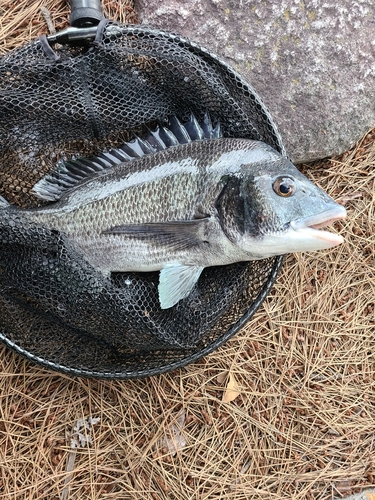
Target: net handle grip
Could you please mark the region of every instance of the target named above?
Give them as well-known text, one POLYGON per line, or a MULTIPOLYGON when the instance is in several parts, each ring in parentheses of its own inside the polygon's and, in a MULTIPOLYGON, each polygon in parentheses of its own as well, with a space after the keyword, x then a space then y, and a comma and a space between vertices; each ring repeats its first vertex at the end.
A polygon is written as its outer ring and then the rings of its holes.
POLYGON ((101 7, 101 0, 71 0, 71 9, 70 22, 71 26, 78 27, 90 27, 98 25, 100 21, 104 18, 101 7))

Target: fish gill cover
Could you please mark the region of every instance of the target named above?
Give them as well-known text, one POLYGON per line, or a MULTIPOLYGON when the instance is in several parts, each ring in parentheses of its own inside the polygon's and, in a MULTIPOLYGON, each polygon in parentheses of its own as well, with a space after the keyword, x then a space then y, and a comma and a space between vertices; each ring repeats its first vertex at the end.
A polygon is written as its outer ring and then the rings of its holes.
MULTIPOLYGON (((237 74, 216 57, 197 45, 172 34, 141 26, 131 26, 105 21, 100 26, 96 42, 87 47, 62 45, 50 47, 43 37, 7 54, 0 59, 0 149, 1 166, 0 177, 1 195, 14 206, 29 208, 42 206, 31 190, 40 179, 56 170, 58 162, 94 155, 117 147, 174 116, 186 123, 192 112, 201 122, 207 112, 214 124, 219 123, 224 137, 248 138, 263 141, 284 155, 282 143, 273 121, 253 89, 237 74)), ((18 352, 53 369, 84 376, 119 378, 147 376, 182 366, 212 351, 232 336, 260 305, 274 281, 282 261, 281 257, 205 269, 192 293, 169 310, 160 310, 158 298, 158 273, 114 273, 109 282, 87 263, 62 233, 23 219, 21 213, 10 221, 5 214, 0 225, 0 331, 2 340, 18 352)))

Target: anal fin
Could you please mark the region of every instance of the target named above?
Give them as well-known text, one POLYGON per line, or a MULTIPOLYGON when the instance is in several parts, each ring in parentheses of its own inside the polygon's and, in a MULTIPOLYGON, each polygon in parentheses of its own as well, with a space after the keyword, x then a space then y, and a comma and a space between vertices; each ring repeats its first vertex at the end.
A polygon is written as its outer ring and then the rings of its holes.
POLYGON ((3 209, 9 207, 10 205, 1 195, 0 197, 0 209, 3 209))
POLYGON ((178 263, 172 263, 166 265, 160 272, 158 292, 159 290, 159 300, 162 309, 167 309, 173 306, 178 302, 189 295, 198 280, 200 275, 204 268, 199 266, 189 266, 178 263))

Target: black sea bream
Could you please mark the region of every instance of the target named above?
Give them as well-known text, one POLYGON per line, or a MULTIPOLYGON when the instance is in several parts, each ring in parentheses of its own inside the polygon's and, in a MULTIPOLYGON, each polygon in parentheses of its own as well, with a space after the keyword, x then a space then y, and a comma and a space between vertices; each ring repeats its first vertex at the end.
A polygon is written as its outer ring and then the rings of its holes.
MULTIPOLYGON (((259 141, 220 137, 219 127, 213 128, 207 115, 201 128, 193 117, 184 127, 175 117, 169 128, 159 127, 142 139, 136 139, 122 147, 89 160, 81 159, 61 165, 59 171, 41 180, 34 188, 34 192, 40 197, 54 202, 43 208, 22 210, 23 217, 45 227, 63 232, 89 264, 109 278, 111 272, 139 271, 144 272, 160 270, 159 297, 162 309, 171 307, 190 293, 205 267, 223 265, 241 261, 249 261, 294 252, 326 249, 339 244, 344 240, 341 236, 316 229, 345 217, 346 211, 296 169, 292 163, 269 146, 259 141)), ((3 210, 21 211, 1 199, 0 206, 3 210)))

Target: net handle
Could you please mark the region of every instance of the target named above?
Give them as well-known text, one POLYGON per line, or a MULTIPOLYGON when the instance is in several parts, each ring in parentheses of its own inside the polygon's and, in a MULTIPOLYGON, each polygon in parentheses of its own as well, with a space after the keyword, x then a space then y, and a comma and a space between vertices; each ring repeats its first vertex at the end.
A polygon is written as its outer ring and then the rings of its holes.
POLYGON ((101 6, 101 0, 71 0, 71 9, 70 22, 71 26, 78 27, 90 27, 98 25, 103 18, 101 6))

